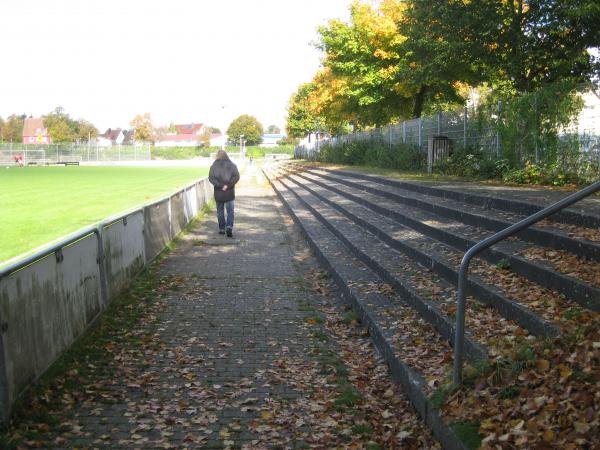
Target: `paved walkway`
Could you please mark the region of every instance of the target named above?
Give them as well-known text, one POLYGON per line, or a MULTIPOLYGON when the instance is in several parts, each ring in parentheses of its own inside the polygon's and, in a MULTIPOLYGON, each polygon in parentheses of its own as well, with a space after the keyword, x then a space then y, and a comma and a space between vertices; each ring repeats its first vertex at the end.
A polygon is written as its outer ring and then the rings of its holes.
MULTIPOLYGON (((315 262, 291 220, 283 212, 257 167, 248 167, 242 178, 236 203, 236 221, 233 239, 218 235, 214 212, 185 237, 179 247, 162 261, 157 271, 161 281, 154 295, 161 300, 151 306, 137 330, 122 330, 123 334, 135 338, 132 345, 108 349, 114 357, 107 367, 83 386, 67 388, 65 378, 58 377, 57 395, 72 413, 66 418, 64 408, 48 424, 30 419, 26 427, 36 432, 21 448, 54 446, 60 448, 329 448, 341 445, 356 448, 408 447, 438 448, 399 389, 391 383, 385 366, 374 354, 368 338, 349 312, 345 312, 330 284, 315 262)), ((78 379, 68 367, 66 379, 78 379)))

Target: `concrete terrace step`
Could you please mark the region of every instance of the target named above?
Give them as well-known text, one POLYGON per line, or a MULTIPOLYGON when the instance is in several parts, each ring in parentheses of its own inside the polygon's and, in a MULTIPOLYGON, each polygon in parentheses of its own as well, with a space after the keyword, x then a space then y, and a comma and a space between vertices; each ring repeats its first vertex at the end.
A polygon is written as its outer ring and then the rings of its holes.
MULTIPOLYGON (((406 205, 419 208, 463 223, 497 232, 523 219, 526 215, 494 209, 482 209, 478 206, 444 197, 419 192, 404 188, 384 184, 371 180, 360 180, 359 184, 354 179, 350 180, 346 177, 335 174, 330 178, 324 174, 329 172, 313 171, 326 178, 351 186, 360 185, 362 189, 406 205)), ((537 225, 520 232, 517 237, 525 241, 546 247, 570 252, 582 257, 600 261, 600 244, 586 239, 578 239, 571 237, 565 230, 537 225)))
MULTIPOLYGON (((407 228, 388 218, 370 210, 359 204, 347 201, 342 197, 330 191, 315 183, 310 182, 310 176, 305 178, 296 175, 287 177, 305 189, 330 206, 374 235, 386 244, 402 253, 424 267, 434 272, 451 284, 455 285, 458 277, 456 265, 447 259, 439 250, 442 246, 446 252, 451 249, 421 234, 407 228)), ((467 292, 481 302, 498 310, 503 317, 512 319, 533 334, 548 337, 555 337, 560 333, 558 328, 551 319, 545 320, 537 314, 518 302, 510 299, 509 295, 494 286, 486 283, 478 276, 470 276, 467 292)))
MULTIPOLYGON (((441 280, 405 256, 397 252, 378 239, 335 211, 331 207, 300 187, 287 185, 308 209, 345 243, 351 252, 372 269, 385 281, 391 285, 425 317, 421 305, 428 304, 448 314, 449 328, 453 330, 453 316, 456 294, 454 287, 441 280)), ((478 307, 476 303, 471 301, 468 305, 467 326, 472 330, 472 340, 486 345, 491 344, 490 355, 497 356, 510 352, 513 344, 505 340, 506 335, 527 335, 525 331, 511 320, 501 317, 494 309, 478 307)), ((446 327, 437 325, 440 332, 446 338, 446 327)), ((482 358, 475 353, 472 349, 473 357, 482 358)))
POLYGON ((313 250, 340 288, 345 298, 359 314, 363 323, 367 326, 376 346, 389 365, 394 379, 403 385, 410 400, 445 448, 450 449, 466 449, 464 445, 443 420, 429 398, 435 384, 440 381, 450 369, 450 348, 447 341, 439 336, 430 325, 418 317, 412 308, 405 304, 402 298, 385 288, 378 276, 361 262, 351 256, 346 246, 307 207, 287 186, 278 179, 278 174, 265 170, 266 176, 294 219, 302 228, 313 250))
MULTIPOLYGON (((443 409, 433 411, 448 424, 473 423, 485 439, 503 445, 505 437, 513 432, 512 423, 526 423, 538 414, 529 411, 525 403, 532 405, 551 392, 562 399, 580 398, 570 414, 585 421, 591 404, 583 401, 595 387, 595 379, 583 377, 595 373, 598 314, 579 305, 559 292, 545 288, 543 280, 532 280, 516 274, 510 257, 525 244, 511 240, 500 249, 512 263, 512 268, 490 265, 490 258, 472 260, 469 278, 466 324, 472 344, 481 345, 487 353, 487 359, 472 361, 477 357, 471 349, 471 361, 463 372, 464 382, 457 388, 446 376, 437 387, 431 384, 430 355, 424 361, 416 362, 400 348, 392 346, 396 357, 412 368, 418 367, 432 391, 421 385, 419 390, 431 393, 428 398, 443 409), (490 423, 494 424, 494 433, 489 432, 490 423), (487 309, 481 303, 494 306, 487 309)), ((466 245, 490 232, 431 211, 391 199, 363 188, 372 185, 370 180, 344 179, 347 183, 338 182, 340 176, 319 170, 303 170, 296 164, 279 166, 274 183, 286 199, 289 208, 313 227, 329 232, 330 240, 311 242, 315 252, 338 258, 328 265, 331 272, 342 271, 344 265, 351 264, 370 269, 369 273, 395 289, 379 291, 384 297, 381 302, 399 297, 413 307, 413 311, 424 317, 431 311, 418 305, 426 305, 438 311, 429 318, 441 316, 447 320, 436 323, 436 338, 446 341, 448 334, 446 324, 453 325, 455 308, 457 271, 466 245)), ((393 367, 394 358, 385 350, 391 346, 380 340, 392 322, 399 333, 408 333, 412 327, 397 309, 391 323, 387 315, 360 315, 370 328, 377 346, 393 367)), ((573 277, 600 288, 599 278, 594 275, 595 265, 569 254, 569 258, 557 259, 573 277)), ((573 428, 562 424, 562 414, 556 410, 549 422, 566 436, 573 428)), ((351 289, 362 284, 339 276, 337 282, 351 289)), ((527 441, 544 445, 540 436, 528 429, 527 441)), ((422 202, 439 200, 408 191, 407 195, 422 202)), ((533 260, 522 261, 538 270, 547 272, 548 268, 533 260)), ((359 311, 364 311, 364 301, 347 296, 359 311)), ((530 245, 533 257, 544 248, 530 245)), ((357 288, 356 295, 364 295, 372 292, 357 288)), ((482 215, 476 208, 469 208, 469 214, 482 215)), ((595 434, 586 433, 590 443, 595 441, 595 434)), ((369 309, 378 303, 367 299, 369 309)), ((546 417, 547 410, 539 410, 540 417, 546 417)), ((444 207, 450 208, 451 202, 442 201, 444 207)), ((400 335, 395 335, 396 341, 405 342, 400 335)), ((447 365, 437 360, 447 373, 447 365)), ((390 192, 398 193, 400 189, 390 188, 390 192)), ((424 340, 432 339, 431 335, 423 335, 424 340)), ((386 187, 372 186, 381 191, 386 187)), ((416 406, 422 412, 423 405, 416 406)))
MULTIPOLYGON (((453 342, 454 336, 454 330, 453 323, 442 310, 443 302, 436 302, 432 297, 426 298, 419 290, 417 284, 411 281, 410 277, 401 277, 401 274, 417 274, 423 270, 407 258, 388 247, 374 236, 358 227, 334 212, 329 208, 322 206, 318 200, 292 186, 284 181, 280 180, 283 185, 299 199, 303 206, 307 209, 344 244, 351 253, 371 269, 384 281, 394 287, 404 301, 411 305, 423 318, 433 325, 444 339, 453 342)), ((486 349, 475 342, 468 332, 465 347, 468 355, 473 359, 482 359, 488 356, 486 349)), ((449 292, 453 287, 445 283, 439 283, 438 287, 440 292, 449 292)), ((439 296, 445 300, 453 296, 439 296)))
MULTIPOLYGON (((334 192, 350 200, 361 204, 376 212, 391 218, 402 224, 459 250, 464 251, 491 234, 488 230, 484 230, 417 208, 404 205, 398 208, 398 202, 369 191, 362 184, 347 182, 342 183, 338 177, 325 176, 319 171, 311 170, 309 174, 321 177, 321 185, 334 192)), ((574 277, 562 274, 555 270, 549 265, 538 262, 534 263, 525 258, 515 254, 525 249, 524 244, 518 241, 508 241, 500 244, 481 254, 482 258, 494 264, 504 260, 509 262, 512 271, 540 285, 552 290, 556 290, 572 300, 593 311, 600 311, 600 289, 590 285, 574 277)))
MULTIPOLYGON (((516 188, 504 186, 498 187, 485 186, 475 183, 453 183, 425 182, 417 183, 403 180, 399 180, 377 175, 371 175, 350 171, 321 168, 321 170, 362 180, 369 180, 389 186, 394 186, 420 193, 424 193, 473 205, 486 209, 494 209, 528 216, 542 209, 546 206, 566 196, 563 192, 546 191, 542 192, 525 188, 516 188), (501 190, 502 194, 497 193, 501 190)), ((595 198, 584 200, 554 215, 553 219, 559 222, 580 226, 596 228, 600 227, 600 199, 595 198)))

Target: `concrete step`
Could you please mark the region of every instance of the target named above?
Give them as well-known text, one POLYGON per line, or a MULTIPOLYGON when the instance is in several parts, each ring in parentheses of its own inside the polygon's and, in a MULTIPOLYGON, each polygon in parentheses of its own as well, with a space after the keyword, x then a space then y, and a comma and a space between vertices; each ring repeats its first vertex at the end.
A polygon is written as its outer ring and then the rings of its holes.
MULTIPOLYGON (((327 189, 383 215, 393 219, 403 225, 453 247, 463 252, 492 233, 485 230, 458 222, 421 209, 405 205, 399 206, 398 202, 364 189, 362 185, 356 183, 349 185, 331 177, 324 178, 319 171, 311 170, 309 174, 321 177, 321 185, 327 189)), ((501 243, 481 254, 482 258, 494 265, 503 260, 509 263, 512 271, 543 287, 557 291, 588 309, 595 311, 600 311, 600 289, 590 285, 576 278, 560 273, 547 264, 531 261, 517 254, 526 248, 522 242, 516 240, 501 243)))
MULTIPOLYGON (((321 168, 321 170, 346 176, 361 180, 369 180, 388 186, 393 186, 416 192, 454 200, 487 209, 492 209, 514 213, 525 216, 533 214, 567 194, 552 192, 539 193, 534 191, 527 193, 527 188, 515 189, 503 186, 499 187, 504 195, 508 190, 508 196, 497 194, 498 189, 486 188, 474 183, 450 183, 431 183, 425 182, 419 183, 394 179, 378 175, 372 175, 343 170, 334 170, 321 168)), ((582 208, 579 203, 553 215, 553 220, 567 224, 598 229, 600 225, 600 202, 596 199, 582 201, 590 207, 582 208)))
MULTIPOLYGON (((470 225, 496 232, 501 230, 525 218, 525 215, 494 209, 488 209, 444 197, 436 196, 426 193, 420 193, 404 188, 387 185, 370 180, 358 180, 351 177, 332 174, 322 170, 314 170, 314 172, 325 178, 350 186, 360 185, 363 190, 388 198, 402 204, 422 209, 429 212, 470 225)), ((600 242, 596 242, 586 239, 572 237, 566 230, 537 224, 523 231, 516 235, 519 239, 545 247, 566 251, 596 261, 600 261, 600 242)))
MULTIPOLYGON (((453 343, 454 337, 454 322, 444 310, 447 306, 453 309, 454 305, 453 287, 442 280, 437 279, 432 282, 432 290, 441 295, 426 295, 418 281, 425 282, 423 274, 430 275, 428 271, 414 263, 411 259, 389 247, 370 233, 362 229, 330 208, 323 204, 309 193, 303 191, 292 185, 286 180, 280 180, 303 204, 318 219, 341 241, 345 244, 349 252, 370 268, 384 281, 394 287, 401 297, 415 309, 426 320, 433 325, 443 338, 453 343)), ((487 357, 487 351, 483 345, 476 343, 468 331, 466 350, 471 359, 483 359, 487 357)), ((490 326, 502 318, 482 314, 472 316, 478 318, 480 324, 486 324, 490 326)))
MULTIPOLYGON (((449 247, 401 225, 396 222, 369 209, 357 203, 349 202, 343 197, 314 182, 311 175, 303 176, 291 175, 287 178, 303 187, 323 202, 363 228, 367 230, 387 245, 402 253, 427 269, 432 271, 451 284, 456 285, 458 276, 456 263, 449 260, 445 255, 451 252, 458 258, 462 255, 449 247)), ((554 322, 552 314, 546 314, 546 318, 542 317, 547 309, 542 307, 541 311, 533 311, 518 301, 510 298, 509 294, 486 282, 476 275, 469 277, 468 293, 484 304, 492 306, 504 317, 513 320, 533 334, 548 337, 555 337, 560 334, 559 327, 554 322)))
POLYGON ((430 399, 435 386, 447 375, 451 368, 451 350, 448 344, 428 323, 424 321, 396 294, 385 286, 376 274, 350 254, 345 246, 306 206, 278 177, 277 173, 265 170, 265 174, 292 216, 303 230, 312 249, 340 288, 345 298, 357 312, 363 324, 367 326, 376 347, 388 364, 395 381, 400 383, 418 412, 445 449, 463 450, 467 448, 444 421, 430 399))
MULTIPOLYGON (((356 230, 358 226, 335 212, 332 208, 299 186, 293 187, 288 184, 303 203, 309 209, 335 233, 357 257, 371 268, 384 280, 396 288, 404 298, 411 298, 410 303, 414 304, 416 298, 428 303, 451 315, 455 304, 456 294, 453 287, 448 288, 447 284, 429 274, 426 268, 406 262, 406 256, 402 257, 364 230, 356 230), (428 278, 430 283, 419 282, 428 278)), ((494 357, 503 355, 505 357, 514 350, 514 336, 527 336, 527 332, 515 323, 502 317, 494 310, 482 307, 472 300, 468 303, 467 326, 472 330, 472 339, 489 347, 489 354, 494 357)))

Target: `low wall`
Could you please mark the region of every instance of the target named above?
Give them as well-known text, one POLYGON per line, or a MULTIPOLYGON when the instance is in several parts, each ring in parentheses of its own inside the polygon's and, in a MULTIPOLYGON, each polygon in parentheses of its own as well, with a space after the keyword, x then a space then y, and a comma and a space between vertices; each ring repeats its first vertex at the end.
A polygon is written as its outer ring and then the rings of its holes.
POLYGON ((117 295, 124 290, 145 265, 154 259, 175 236, 197 215, 199 211, 212 198, 212 188, 207 179, 203 179, 161 200, 108 220, 54 245, 49 248, 0 270, 0 423, 6 423, 10 416, 12 406, 22 391, 45 371, 88 327, 117 295))

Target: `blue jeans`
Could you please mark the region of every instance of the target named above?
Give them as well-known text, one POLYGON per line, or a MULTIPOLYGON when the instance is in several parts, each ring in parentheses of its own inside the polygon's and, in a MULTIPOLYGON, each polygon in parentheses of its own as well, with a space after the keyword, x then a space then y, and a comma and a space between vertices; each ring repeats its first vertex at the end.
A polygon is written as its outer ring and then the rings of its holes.
POLYGON ((233 228, 234 218, 234 200, 226 202, 216 202, 217 214, 219 230, 225 230, 225 228, 233 228), (225 209, 227 213, 227 217, 225 220, 225 209))

